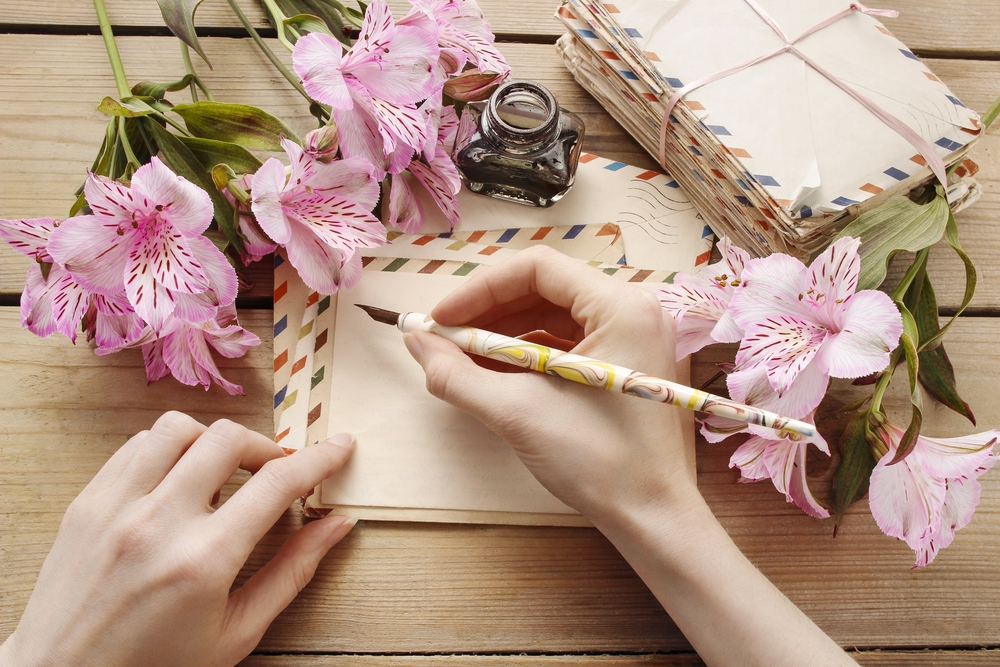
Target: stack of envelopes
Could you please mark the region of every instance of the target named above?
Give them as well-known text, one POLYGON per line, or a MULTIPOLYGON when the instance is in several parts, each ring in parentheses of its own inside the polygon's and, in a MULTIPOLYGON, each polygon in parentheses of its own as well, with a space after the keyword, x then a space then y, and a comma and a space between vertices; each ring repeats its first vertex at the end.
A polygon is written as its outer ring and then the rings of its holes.
MULTIPOLYGON (((755 255, 784 252, 804 257, 816 252, 841 228, 860 214, 933 179, 925 157, 907 139, 794 52, 784 52, 689 91, 671 110, 663 153, 660 157, 660 131, 669 98, 682 87, 779 49, 786 42, 746 0, 617 0, 611 3, 564 0, 556 14, 571 30, 558 41, 558 50, 575 77, 683 186, 717 234, 726 234, 755 255)), ((798 50, 821 68, 918 133, 948 167, 962 161, 981 132, 980 120, 901 42, 874 17, 853 10, 844 17, 794 43, 798 50)), ((785 35, 798 36, 851 6, 849 0, 755 0, 785 35)), ((948 195, 954 209, 978 197, 978 185, 965 176, 973 168, 960 166, 951 177, 948 195)))

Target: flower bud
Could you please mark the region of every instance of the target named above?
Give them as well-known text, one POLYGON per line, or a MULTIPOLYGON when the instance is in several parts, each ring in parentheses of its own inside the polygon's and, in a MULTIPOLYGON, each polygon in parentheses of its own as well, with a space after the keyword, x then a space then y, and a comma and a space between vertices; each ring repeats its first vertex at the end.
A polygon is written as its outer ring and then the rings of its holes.
POLYGON ((339 147, 338 128, 333 122, 317 130, 310 131, 306 136, 304 151, 317 161, 325 163, 330 163, 336 158, 339 147))
POLYGON ((506 78, 506 74, 492 72, 482 73, 475 70, 470 70, 448 79, 444 85, 444 94, 456 100, 468 102, 476 102, 488 99, 498 85, 506 78))

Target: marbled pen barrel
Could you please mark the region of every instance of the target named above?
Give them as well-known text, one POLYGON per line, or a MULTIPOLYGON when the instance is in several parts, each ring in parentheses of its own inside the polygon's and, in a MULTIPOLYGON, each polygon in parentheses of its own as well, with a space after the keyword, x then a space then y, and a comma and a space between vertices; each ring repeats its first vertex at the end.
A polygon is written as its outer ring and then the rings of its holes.
POLYGON ((523 368, 558 376, 576 382, 610 391, 619 392, 764 427, 791 432, 810 437, 816 434, 812 424, 786 418, 768 411, 738 403, 712 394, 616 365, 503 335, 471 327, 455 327, 441 326, 423 314, 413 313, 401 313, 396 325, 402 332, 427 331, 446 338, 465 351, 523 368))

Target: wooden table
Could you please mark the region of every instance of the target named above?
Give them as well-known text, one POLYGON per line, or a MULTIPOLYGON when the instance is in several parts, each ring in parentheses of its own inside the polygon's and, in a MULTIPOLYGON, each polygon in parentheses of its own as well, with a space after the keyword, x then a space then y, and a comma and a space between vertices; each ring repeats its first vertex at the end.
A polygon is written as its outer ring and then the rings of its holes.
MULTIPOLYGON (((423 667, 430 665, 702 665, 648 590, 606 540, 593 529, 507 527, 363 522, 324 560, 314 581, 275 622, 247 666, 340 665, 423 667)), ((0 638, 14 630, 66 507, 115 449, 167 409, 183 410, 206 422, 226 416, 264 433, 272 433, 269 277, 266 266, 253 273, 254 288, 240 298, 241 319, 264 343, 240 360, 221 360, 224 373, 247 388, 245 398, 181 386, 170 378, 147 387, 139 352, 97 358, 85 344, 72 345, 59 335, 42 340, 20 329, 17 306, 27 262, 4 245, 0 257, 0 638)), ((739 485, 727 464, 733 445, 699 443, 699 483, 713 510, 748 557, 821 627, 866 665, 983 665, 1000 663, 1000 470, 983 476, 983 500, 973 521, 929 568, 911 572, 912 551, 879 532, 863 500, 850 510, 835 540, 832 521, 812 520, 787 503, 769 484, 739 485)), ((3 1, 0 11, 0 212, 3 217, 63 216, 102 138, 105 120, 94 107, 115 89, 90 0, 3 1)), ((963 396, 970 402, 982 429, 1000 427, 998 320, 1000 303, 1000 133, 995 127, 974 150, 985 195, 975 207, 959 216, 962 238, 981 275, 976 299, 946 340, 963 396)), ((890 0, 903 16, 887 23, 970 106, 982 112, 1000 92, 1000 4, 993 0, 890 0)), ((653 169, 653 160, 572 80, 553 50, 562 26, 551 17, 554 1, 481 0, 517 76, 541 81, 588 123, 586 150, 653 169)), ((201 40, 216 70, 197 65, 218 99, 255 103, 306 130, 312 123, 299 97, 265 62, 221 0, 206 0, 198 12, 201 40)), ((183 71, 178 45, 164 30, 153 0, 108 0, 129 80, 175 81, 183 71)), ((955 311, 964 285, 961 264, 944 245, 931 252, 930 268, 944 315, 955 311)), ((263 541, 245 570, 252 574, 303 521, 293 508, 263 541)), ((936 404, 926 410, 924 432, 940 436, 971 432, 964 420, 936 404)), ((733 350, 722 348, 695 355, 694 379, 704 381, 733 350)), ((902 420, 907 399, 897 386, 888 403, 902 420)), ((262 13, 253 0, 241 0, 255 23, 266 29, 262 13)), ((836 396, 845 401, 858 392, 840 386, 836 396)))

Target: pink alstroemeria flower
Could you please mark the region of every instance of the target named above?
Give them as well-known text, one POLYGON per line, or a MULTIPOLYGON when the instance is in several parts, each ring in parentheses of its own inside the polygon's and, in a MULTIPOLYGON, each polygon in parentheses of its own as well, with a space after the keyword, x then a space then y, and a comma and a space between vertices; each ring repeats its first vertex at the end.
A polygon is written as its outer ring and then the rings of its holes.
POLYGON ((439 42, 442 52, 447 54, 449 58, 442 58, 449 63, 448 74, 453 74, 461 71, 467 59, 473 63, 480 73, 492 72, 505 77, 510 73, 510 68, 505 59, 496 48, 493 43, 495 39, 489 22, 475 0, 413 0, 414 7, 434 19, 439 29, 439 42))
MULTIPOLYGON (((461 188, 461 177, 452 158, 459 121, 453 107, 447 106, 436 109, 429 113, 428 123, 429 133, 436 137, 435 143, 428 142, 423 155, 425 162, 415 158, 406 168, 428 192, 454 228, 459 220, 460 213, 457 195, 461 188)), ((398 227, 407 234, 417 231, 423 226, 424 216, 422 208, 402 174, 390 176, 391 181, 387 223, 398 227)))
POLYGON ((224 357, 235 358, 243 356, 249 348, 261 343, 256 335, 247 331, 237 323, 235 306, 220 307, 217 319, 193 325, 176 318, 169 318, 159 338, 142 346, 148 383, 158 380, 169 373, 182 383, 190 386, 201 385, 208 390, 213 380, 231 395, 243 394, 242 387, 223 378, 211 354, 210 347, 224 357))
POLYGON ((905 430, 891 423, 885 423, 878 431, 888 449, 872 472, 869 490, 869 504, 876 523, 885 534, 905 541, 916 554, 915 568, 924 566, 933 561, 939 551, 951 544, 957 531, 969 523, 980 499, 981 487, 977 479, 997 462, 993 447, 1000 435, 1000 431, 993 430, 957 438, 934 438, 919 436, 913 450, 899 463, 890 466, 905 430))
POLYGON ((289 175, 279 159, 269 158, 253 177, 251 187, 253 212, 261 228, 272 241, 286 247, 289 260, 309 287, 323 294, 332 294, 342 287, 351 287, 360 277, 360 257, 355 255, 355 249, 377 246, 386 243, 386 229, 370 212, 379 197, 379 186, 369 163, 360 158, 351 158, 324 163, 314 160, 292 141, 281 139, 291 164, 289 175))
POLYGON ((170 171, 158 158, 136 170, 129 187, 91 173, 85 183, 85 195, 93 214, 69 218, 53 230, 46 249, 89 292, 114 297, 124 291, 135 312, 157 332, 172 314, 192 322, 213 318, 218 306, 232 303, 236 297, 237 283, 235 272, 221 252, 202 234, 212 220, 213 208, 208 193, 170 171))
POLYGON ((742 249, 733 245, 726 236, 718 244, 723 257, 719 262, 705 266, 692 275, 678 273, 673 283, 657 291, 662 306, 673 316, 677 329, 677 340, 676 355, 678 361, 710 344, 739 342, 743 334, 729 312, 730 299, 741 283, 743 269, 750 260, 750 255, 742 249))
POLYGON ((812 392, 799 398, 803 404, 815 407, 821 400, 827 384, 823 381, 797 382, 796 378, 807 371, 816 377, 857 378, 883 370, 888 364, 890 352, 897 344, 903 328, 900 313, 887 295, 875 290, 856 291, 860 267, 859 240, 847 237, 836 241, 808 267, 789 255, 777 254, 749 261, 742 271, 741 284, 732 295, 729 310, 736 324, 745 331, 736 360, 737 371, 763 367, 773 389, 781 396, 790 390, 812 392))
POLYGON ((53 259, 46 249, 51 232, 61 223, 51 218, 17 220, 0 220, 0 236, 16 249, 37 262, 29 268, 20 304, 22 327, 41 337, 46 337, 57 331, 68 337, 74 344, 82 322, 88 341, 96 336, 99 347, 120 340, 136 340, 144 327, 125 297, 124 289, 114 297, 90 294, 74 277, 53 259), (44 276, 40 266, 49 263, 48 277, 44 276))
POLYGON ((426 120, 415 104, 430 97, 436 87, 434 68, 439 56, 436 33, 422 28, 430 22, 419 25, 396 25, 385 0, 375 0, 367 8, 358 40, 345 55, 342 45, 331 36, 318 32, 310 33, 297 41, 293 53, 293 66, 307 92, 316 100, 330 105, 338 127, 342 152, 345 157, 363 157, 382 172, 397 173, 408 164, 414 152, 422 149, 426 139, 426 120))

